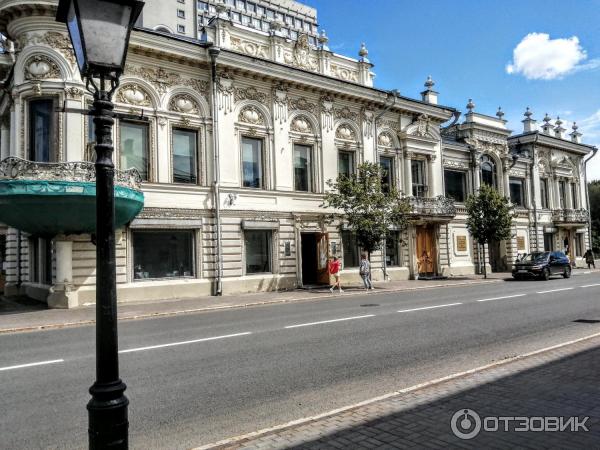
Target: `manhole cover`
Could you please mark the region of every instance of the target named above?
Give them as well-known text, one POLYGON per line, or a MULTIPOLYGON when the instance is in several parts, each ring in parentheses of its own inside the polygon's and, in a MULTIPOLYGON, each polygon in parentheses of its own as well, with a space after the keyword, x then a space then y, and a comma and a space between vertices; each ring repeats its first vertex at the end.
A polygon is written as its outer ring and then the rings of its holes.
POLYGON ((373 304, 365 304, 359 305, 362 307, 376 307, 381 305, 377 304, 371 303, 373 304))
POLYGON ((576 319, 578 320, 574 320, 574 322, 579 323, 593 324, 600 323, 600 320, 592 319, 576 319))

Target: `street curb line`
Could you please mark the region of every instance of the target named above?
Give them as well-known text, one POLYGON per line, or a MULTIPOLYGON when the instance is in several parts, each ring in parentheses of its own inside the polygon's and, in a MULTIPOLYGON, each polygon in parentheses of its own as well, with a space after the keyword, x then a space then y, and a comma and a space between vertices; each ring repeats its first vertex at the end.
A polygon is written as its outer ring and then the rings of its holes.
MULTIPOLYGON (((211 306, 209 307, 140 314, 131 316, 117 317, 118 321, 143 319, 163 317, 185 314, 234 309, 240 309, 250 307, 299 302, 319 299, 338 300, 359 295, 364 295, 364 291, 361 290, 357 292, 347 292, 343 295, 324 293, 322 295, 300 298, 282 299, 233 305, 211 306)), ((450 284, 443 284, 413 287, 398 289, 387 289, 383 288, 379 291, 371 291, 368 296, 397 292, 414 291, 468 285, 475 285, 491 283, 497 283, 506 280, 500 279, 492 279, 470 282, 462 282, 450 284)), ((97 321, 89 319, 75 322, 69 322, 65 323, 0 329, 0 334, 57 329, 67 328, 95 324, 97 321)))
POLYGON ((215 450, 225 446, 240 443, 288 429, 296 426, 303 425, 342 413, 408 393, 460 378, 497 367, 509 364, 517 361, 589 340, 600 337, 600 332, 585 337, 565 342, 533 351, 517 356, 511 357, 482 366, 421 383, 350 405, 332 410, 316 415, 290 421, 286 423, 225 439, 214 443, 192 448, 192 450, 215 450))

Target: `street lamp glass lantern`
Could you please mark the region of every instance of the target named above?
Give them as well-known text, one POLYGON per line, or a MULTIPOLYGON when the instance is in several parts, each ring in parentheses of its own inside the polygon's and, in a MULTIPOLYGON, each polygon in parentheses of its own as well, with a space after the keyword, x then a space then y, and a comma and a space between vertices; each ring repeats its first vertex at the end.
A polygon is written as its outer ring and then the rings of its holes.
POLYGON ((68 30, 80 72, 83 77, 107 76, 117 78, 123 71, 129 42, 130 32, 142 9, 144 2, 137 0, 60 0, 57 13, 57 21, 67 24, 68 30))

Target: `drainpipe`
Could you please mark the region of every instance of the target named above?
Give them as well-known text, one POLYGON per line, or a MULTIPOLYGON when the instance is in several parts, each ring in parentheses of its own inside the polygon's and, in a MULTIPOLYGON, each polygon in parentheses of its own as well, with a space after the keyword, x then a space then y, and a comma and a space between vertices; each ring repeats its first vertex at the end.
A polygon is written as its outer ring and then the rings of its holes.
MULTIPOLYGON (((385 107, 374 119, 374 132, 375 154, 375 162, 379 165, 380 159, 378 148, 378 140, 377 121, 395 105, 397 96, 399 95, 399 92, 395 89, 388 92, 388 98, 392 97, 393 101, 385 106, 385 107)), ((387 273, 386 254, 386 240, 384 235, 382 247, 382 266, 384 278, 384 281, 387 281, 388 277, 387 273)))
POLYGON ((592 222, 590 205, 589 198, 589 191, 587 179, 587 163, 597 155, 598 149, 597 147, 593 147, 592 154, 588 159, 584 161, 584 179, 586 194, 586 203, 588 211, 588 229, 589 249, 593 249, 592 234, 592 222))
POLYGON ((217 59, 221 51, 219 47, 210 46, 208 50, 211 62, 212 115, 212 133, 213 155, 213 196, 216 226, 217 245, 215 259, 216 257, 216 277, 215 296, 222 296, 222 279, 223 271, 222 252, 221 229, 220 180, 219 146, 218 131, 217 76, 217 59))

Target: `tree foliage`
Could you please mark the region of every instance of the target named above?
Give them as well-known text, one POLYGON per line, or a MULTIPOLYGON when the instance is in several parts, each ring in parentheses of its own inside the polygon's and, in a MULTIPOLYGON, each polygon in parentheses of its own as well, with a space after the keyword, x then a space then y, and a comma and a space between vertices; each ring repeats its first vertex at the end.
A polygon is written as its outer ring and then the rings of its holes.
MULTIPOLYGON (((467 228, 472 236, 481 244, 487 244, 491 242, 505 240, 511 238, 512 212, 512 207, 508 199, 493 188, 483 183, 477 194, 469 196, 465 204, 467 211, 467 228)), ((487 262, 484 254, 484 276, 487 277, 485 270, 487 262)))
MULTIPOLYGON (((341 176, 335 181, 329 180, 327 184, 330 190, 325 194, 325 198, 321 208, 335 208, 343 213, 343 220, 339 225, 341 231, 345 223, 355 234, 358 245, 370 254, 374 251, 380 249, 384 239, 389 236, 390 228, 401 231, 407 228, 408 222, 408 214, 411 209, 407 199, 399 194, 395 188, 382 184, 383 169, 376 163, 367 162, 358 166, 357 173, 346 176, 341 176)), ((337 215, 332 213, 329 220, 334 220, 337 215)))
POLYGON ((590 212, 592 224, 592 245, 595 253, 600 253, 600 180, 596 180, 589 183, 588 184, 590 207, 590 212))

